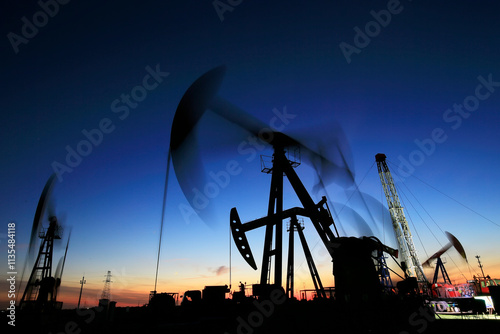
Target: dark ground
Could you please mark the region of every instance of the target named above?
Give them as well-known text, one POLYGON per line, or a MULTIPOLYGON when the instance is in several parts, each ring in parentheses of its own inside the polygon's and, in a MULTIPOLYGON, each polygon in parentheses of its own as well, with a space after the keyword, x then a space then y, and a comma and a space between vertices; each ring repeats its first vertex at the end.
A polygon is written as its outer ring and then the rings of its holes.
POLYGON ((380 304, 375 307, 354 309, 337 305, 329 301, 287 302, 281 305, 274 305, 266 300, 261 302, 255 301, 239 304, 227 303, 216 305, 200 305, 189 307, 177 307, 166 310, 152 310, 146 307, 118 308, 108 313, 98 308, 75 310, 64 310, 43 315, 22 313, 17 315, 15 329, 19 332, 66 334, 99 333, 171 333, 208 334, 212 333, 245 334, 274 333, 395 333, 399 334, 414 333, 500 333, 500 320, 462 320, 459 315, 456 319, 439 319, 428 309, 415 302, 407 302, 400 304, 380 304))

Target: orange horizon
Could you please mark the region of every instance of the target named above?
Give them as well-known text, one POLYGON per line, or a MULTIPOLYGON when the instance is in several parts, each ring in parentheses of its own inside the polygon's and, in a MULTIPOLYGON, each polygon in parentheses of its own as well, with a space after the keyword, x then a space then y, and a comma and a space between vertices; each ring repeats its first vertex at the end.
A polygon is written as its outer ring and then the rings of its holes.
MULTIPOLYGON (((144 276, 126 275, 115 275, 116 280, 111 287, 111 299, 117 302, 117 307, 137 307, 148 303, 150 291, 154 290, 154 280, 144 276)), ((175 271, 170 278, 160 278, 157 287, 157 292, 178 292, 179 300, 186 290, 202 290, 205 286, 216 285, 229 285, 228 271, 220 271, 223 273, 212 276, 199 276, 195 273, 189 272, 182 276, 175 271)), ((77 307, 80 291, 80 277, 73 275, 66 275, 59 292, 58 300, 62 301, 65 309, 77 307)), ((459 263, 460 267, 454 266, 451 262, 445 265, 447 271, 454 284, 461 284, 473 279, 473 275, 480 275, 480 270, 474 261, 470 261, 467 266, 465 262, 459 263)), ((81 307, 92 307, 97 306, 102 292, 102 279, 86 278, 88 283, 84 285, 81 301, 81 307)), ((243 267, 233 266, 232 275, 232 291, 238 290, 238 281, 248 282, 248 286, 258 281, 255 272, 243 267)), ((312 288, 308 270, 304 268, 297 268, 295 275, 295 296, 300 297, 300 290, 312 288)), ((317 266, 325 287, 334 285, 334 278, 331 272, 330 264, 320 261, 317 266)), ((486 255, 484 259, 485 267, 485 275, 489 275, 493 278, 500 278, 500 263, 492 264, 493 255, 486 255)), ((6 292, 0 296, 0 307, 6 308, 10 303, 6 292)), ((432 280, 434 268, 424 268, 428 280, 432 280)), ((1 291, 8 291, 7 280, 1 279, 0 286, 1 291)), ((391 278, 394 285, 401 279, 391 272, 391 278)), ((17 291, 17 303, 21 298, 22 291, 17 291)))
MULTIPOLYGON (((143 286, 137 289, 119 289, 111 292, 111 300, 116 301, 118 307, 141 307, 148 303, 150 293, 155 287, 148 288, 143 286)), ((77 308, 80 291, 80 286, 66 286, 62 285, 60 290, 58 300, 63 301, 63 309, 73 309, 77 308)), ((89 308, 98 306, 98 300, 101 298, 102 288, 94 287, 84 288, 80 304, 80 308, 89 308)), ((179 303, 184 292, 188 290, 202 290, 205 285, 201 284, 190 288, 185 285, 175 285, 176 288, 163 289, 159 287, 158 292, 171 292, 178 293, 179 303)), ((465 279, 460 272, 455 268, 448 270, 450 278, 454 284, 460 284, 465 283, 473 277, 465 279)), ((7 308, 9 301, 5 296, 0 297, 0 304, 5 304, 7 308)), ((394 285, 402 279, 394 275, 391 275, 392 279, 394 285)), ((295 296, 300 299, 300 291, 304 288, 299 288, 295 290, 295 296)), ((496 275, 489 275, 493 278, 500 278, 499 270, 495 270, 496 275)), ((231 292, 239 290, 237 284, 233 284, 231 292)), ((304 286, 302 281, 296 281, 296 286, 304 286)), ((311 288, 306 283, 305 288, 307 289, 311 288)), ((496 266, 500 268, 500 265, 496 266)))

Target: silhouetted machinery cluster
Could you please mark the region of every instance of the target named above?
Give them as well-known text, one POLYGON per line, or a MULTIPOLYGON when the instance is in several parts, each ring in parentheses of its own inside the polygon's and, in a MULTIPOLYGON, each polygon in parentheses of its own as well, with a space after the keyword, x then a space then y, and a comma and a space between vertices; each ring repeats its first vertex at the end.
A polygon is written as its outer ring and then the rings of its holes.
MULTIPOLYGON (((318 180, 313 190, 323 189, 333 181, 346 189, 355 186, 354 177, 349 165, 348 153, 343 145, 347 142, 340 128, 333 126, 328 132, 328 139, 320 138, 314 143, 310 138, 311 133, 300 141, 259 120, 217 95, 226 69, 222 66, 213 69, 199 77, 187 90, 179 103, 173 120, 170 144, 169 159, 172 163, 180 186, 186 198, 200 218, 209 223, 211 219, 209 203, 202 209, 193 202, 192 189, 202 187, 207 181, 197 131, 200 127, 199 122, 208 111, 244 132, 245 140, 253 140, 261 146, 272 147, 273 153, 269 162, 261 157, 261 171, 271 175, 267 215, 243 223, 235 207, 230 210, 230 226, 233 239, 238 251, 250 267, 257 271, 257 264, 247 238, 247 233, 261 228, 265 230, 263 252, 260 268, 260 282, 252 285, 252 295, 257 298, 268 298, 271 293, 281 288, 289 299, 294 299, 294 249, 295 235, 298 235, 317 297, 325 299, 333 293, 336 305, 377 307, 380 300, 399 300, 406 298, 420 300, 421 293, 429 293, 430 285, 423 272, 401 204, 384 154, 376 154, 376 161, 399 249, 389 247, 373 236, 356 237, 340 236, 328 205, 329 199, 324 196, 315 203, 294 169, 301 164, 301 156, 312 167, 318 180), (332 261, 335 289, 324 287, 303 231, 306 226, 303 221, 310 221, 332 261), (302 206, 286 208, 283 201, 284 181, 286 177, 302 206), (397 287, 393 286, 385 259, 390 256, 404 273, 397 287), (284 265, 283 232, 285 223, 289 232, 288 247, 288 260, 286 264, 286 289, 283 289, 282 269, 284 265)), ((244 300, 245 294, 244 289, 233 293, 233 300, 244 300)), ((193 300, 200 300, 201 292, 188 292, 187 296, 193 300)), ((446 275, 438 255, 438 269, 446 275)), ((458 243, 453 240, 452 245, 459 249, 458 243)))
MULTIPOLYGON (((253 270, 258 270, 246 233, 261 228, 265 229, 263 253, 260 269, 260 282, 252 285, 252 296, 258 299, 272 299, 277 291, 294 301, 294 265, 295 233, 299 237, 316 295, 320 299, 334 300, 339 310, 368 309, 378 316, 386 310, 390 299, 390 313, 404 310, 403 320, 408 319, 408 315, 424 305, 418 295, 430 286, 423 273, 423 268, 418 259, 412 239, 384 154, 376 154, 376 161, 387 201, 398 245, 398 250, 389 247, 373 236, 354 237, 340 236, 328 204, 329 200, 325 195, 316 203, 295 171, 304 156, 315 172, 318 180, 317 186, 324 188, 327 183, 340 180, 349 187, 356 184, 339 142, 328 143, 328 148, 308 145, 281 132, 272 130, 260 121, 216 95, 225 71, 223 67, 218 67, 204 74, 191 85, 179 103, 173 122, 167 168, 167 183, 169 166, 172 161, 180 187, 189 201, 192 189, 205 181, 202 161, 194 132, 206 110, 210 110, 225 120, 237 126, 273 149, 270 164, 263 163, 261 171, 271 175, 267 214, 263 217, 242 223, 235 206, 230 211, 230 228, 235 245, 243 258, 253 270), (310 221, 331 259, 335 285, 334 289, 324 287, 303 231, 305 227, 304 219, 310 221), (386 261, 387 254, 399 264, 404 274, 396 289, 392 283, 386 261), (286 178, 302 206, 284 208, 284 178, 286 178), (283 232, 286 222, 289 234, 286 270, 286 289, 283 289, 283 232), (399 308, 399 302, 406 298, 418 302, 410 308, 399 308), (398 251, 402 262, 398 263, 398 251)), ((50 215, 48 229, 41 229, 41 222, 54 180, 54 174, 45 186, 36 211, 30 244, 30 254, 37 234, 42 240, 39 252, 20 304, 20 308, 34 310, 60 309, 61 303, 56 300, 58 288, 60 284, 66 253, 61 260, 56 273, 52 276, 52 260, 54 241, 60 238, 61 227, 54 215, 50 215)), ((207 286, 202 290, 189 290, 184 293, 180 304, 187 310, 205 306, 227 306, 226 296, 230 291, 227 285, 207 286)), ((153 313, 162 314, 175 308, 179 303, 178 293, 157 293, 155 280, 155 291, 151 291, 148 306, 153 313)), ((450 243, 430 258, 424 265, 435 259, 438 263, 432 284, 436 283, 440 269, 446 283, 451 283, 440 257, 453 245, 465 259, 464 249, 454 236, 447 234, 450 243)), ((232 293, 232 302, 237 304, 247 300, 244 284, 240 284, 240 290, 232 293)), ((196 210, 201 219, 209 218, 208 211, 196 210)), ((109 302, 109 293, 105 295, 106 285, 101 300, 109 302)), ((110 282, 110 271, 105 282, 110 282)))
POLYGON ((386 290, 381 284, 387 277, 387 269, 384 258, 384 252, 397 256, 397 251, 383 244, 375 237, 341 237, 337 230, 325 197, 315 203, 294 170, 301 162, 290 153, 299 152, 315 170, 323 185, 326 178, 330 180, 341 173, 352 185, 354 180, 351 172, 345 162, 332 161, 325 152, 332 151, 339 156, 337 160, 345 159, 339 147, 335 147, 335 143, 328 143, 328 150, 323 147, 313 149, 284 133, 272 130, 267 125, 216 95, 225 71, 224 67, 218 67, 204 74, 191 85, 182 98, 177 108, 172 127, 170 150, 173 164, 180 185, 188 201, 193 187, 198 184, 203 184, 203 165, 194 131, 205 112, 209 110, 245 131, 263 144, 267 144, 273 148, 272 165, 263 167, 262 171, 271 175, 271 183, 267 216, 242 224, 236 208, 230 211, 230 223, 233 239, 239 251, 245 260, 253 269, 258 269, 245 233, 260 228, 265 228, 263 255, 260 274, 260 283, 254 286, 253 294, 262 298, 276 287, 282 287, 283 246, 283 226, 286 220, 290 221, 290 235, 288 255, 286 293, 289 297, 293 297, 293 251, 294 231, 298 233, 317 296, 326 298, 326 293, 302 231, 303 227, 298 222, 299 216, 309 219, 332 259, 335 278, 335 295, 337 300, 345 302, 370 302, 378 298, 386 290), (302 206, 285 209, 283 201, 283 185, 284 175, 288 179, 302 206), (274 279, 270 280, 272 268, 274 268, 274 279))
MULTIPOLYGON (((235 207, 231 210, 230 219, 233 239, 241 255, 253 269, 257 269, 245 232, 261 227, 266 228, 260 280, 261 288, 257 289, 257 294, 265 294, 269 289, 262 288, 270 283, 270 274, 272 261, 274 260, 274 281, 272 285, 282 287, 282 227, 285 219, 290 219, 292 225, 298 232, 318 298, 327 296, 322 284, 301 227, 297 225, 297 216, 309 218, 324 245, 331 257, 333 264, 333 273, 335 277, 335 293, 337 301, 348 302, 365 302, 370 303, 378 299, 383 291, 383 287, 380 283, 380 276, 372 254, 382 251, 397 257, 397 251, 381 243, 378 239, 371 237, 356 238, 352 237, 340 237, 329 209, 326 197, 315 203, 300 180, 293 167, 299 164, 295 161, 290 161, 286 156, 286 145, 291 144, 298 145, 291 138, 281 133, 274 133, 270 143, 274 149, 272 168, 268 168, 264 171, 272 174, 268 213, 266 217, 242 224, 235 207), (300 201, 303 206, 283 210, 283 176, 286 176, 300 201)), ((293 243, 289 243, 289 255, 287 268, 287 295, 293 298, 293 243)), ((292 238, 293 230, 289 236, 292 238)))

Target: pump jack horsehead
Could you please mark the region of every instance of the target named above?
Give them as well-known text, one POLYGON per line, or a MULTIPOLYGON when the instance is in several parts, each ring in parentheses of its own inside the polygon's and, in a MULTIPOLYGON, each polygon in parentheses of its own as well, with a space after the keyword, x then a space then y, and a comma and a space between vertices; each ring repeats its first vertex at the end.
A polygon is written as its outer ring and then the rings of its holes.
MULTIPOLYGON (((325 150, 314 150, 284 133, 273 131, 262 122, 215 94, 220 86, 226 69, 222 66, 213 69, 198 78, 188 89, 179 103, 172 126, 170 150, 173 164, 180 185, 187 199, 194 185, 203 184, 200 179, 203 174, 201 160, 196 143, 194 129, 200 119, 208 109, 244 130, 272 147, 274 151, 272 166, 262 171, 271 174, 271 185, 267 216, 242 224, 236 208, 230 210, 230 223, 233 239, 240 253, 248 264, 256 271, 257 267, 245 233, 260 227, 265 227, 265 238, 260 280, 260 294, 268 293, 272 286, 282 288, 282 243, 283 219, 290 219, 295 226, 298 216, 309 218, 332 259, 335 278, 335 292, 337 300, 357 302, 362 300, 370 302, 378 298, 382 290, 375 264, 372 257, 372 252, 381 250, 397 257, 397 250, 385 246, 376 237, 341 237, 336 228, 325 197, 315 204, 294 169, 301 163, 287 158, 292 150, 298 148, 315 170, 320 180, 335 181, 342 179, 350 185, 354 184, 354 178, 339 147, 329 143, 329 150, 338 152, 336 159, 332 159, 324 154, 325 150), (286 175, 302 206, 283 210, 283 179, 286 175), (274 259, 274 283, 270 284, 270 267, 274 259)), ((305 239, 299 232, 311 275, 319 297, 324 297, 325 293, 305 239)), ((293 265, 288 264, 287 291, 293 281, 293 265)))

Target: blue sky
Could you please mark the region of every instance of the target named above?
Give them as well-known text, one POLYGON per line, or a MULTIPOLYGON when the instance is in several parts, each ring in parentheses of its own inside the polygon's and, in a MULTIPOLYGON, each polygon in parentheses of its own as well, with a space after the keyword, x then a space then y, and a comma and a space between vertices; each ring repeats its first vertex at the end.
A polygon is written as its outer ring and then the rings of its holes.
MULTIPOLYGON (((61 4, 54 16, 39 14, 45 10, 37 3, 2 3, 2 85, 1 114, 2 197, 0 212, 5 230, 0 232, 2 249, 6 251, 6 224, 15 220, 19 263, 23 262, 37 201, 55 163, 66 164, 67 146, 77 151, 79 143, 86 138, 82 131, 106 130, 97 146, 79 148, 89 151, 54 187, 53 197, 72 234, 63 286, 68 303, 74 300, 83 274, 87 279, 87 304, 94 303, 107 270, 113 270, 118 303, 132 305, 147 302, 147 292, 153 288, 171 124, 180 98, 195 79, 216 66, 226 65, 226 72, 218 94, 268 125, 277 112, 293 115, 283 132, 297 133, 312 142, 331 138, 333 124, 339 124, 345 133, 358 188, 385 205, 374 161, 375 153, 385 153, 398 175, 404 159, 411 164, 413 175, 395 180, 414 194, 436 222, 420 222, 417 213, 411 214, 423 245, 414 236, 421 260, 447 242, 440 228, 456 235, 471 256, 479 254, 491 272, 500 273, 497 241, 500 233, 498 204, 500 158, 498 129, 500 92, 498 64, 497 5, 489 1, 479 5, 466 2, 392 1, 288 2, 284 4, 244 1, 219 16, 212 1, 157 2, 153 1, 126 1, 117 6, 90 1, 61 4), (37 33, 24 38, 26 20, 39 25, 37 33), (340 46, 348 44, 358 50, 347 57, 340 46), (447 197, 421 183, 419 179, 442 191, 447 197), (13 34, 26 39, 22 43, 12 42, 13 34), (454 105, 466 104, 460 113, 455 112, 454 105), (386 14, 383 25, 374 23, 386 14), (435 230, 437 241, 425 224, 435 230), (151 72, 162 73, 155 81, 151 72), (359 30, 367 34, 365 38, 356 35, 359 30)), ((173 168, 170 172, 158 290, 179 291, 228 282, 229 210, 236 206, 244 222, 266 215, 270 176, 260 173, 260 159, 237 153, 241 138, 233 139, 235 128, 209 113, 198 123, 199 138, 207 171, 220 172, 234 159, 242 169, 212 201, 215 219, 207 223, 193 216, 186 220, 178 207, 189 205, 177 182, 173 168)), ((260 274, 249 269, 233 248, 233 285, 240 281, 256 283, 260 274)), ((327 191, 339 212, 348 200, 345 189, 332 183, 327 191)), ((259 268, 264 231, 252 231, 247 235, 259 268)), ((373 233, 394 246, 389 222, 370 222, 373 233)), ((331 264, 318 250, 315 256, 326 285, 332 285, 331 264)), ((309 189, 315 184, 312 171, 305 162, 296 171, 309 189)), ((338 220, 348 234, 361 234, 342 214, 338 220)), ((285 193, 285 208, 298 205, 293 192, 285 193)), ((312 248, 318 238, 306 221, 306 232, 312 248)), ((354 211, 364 215, 363 206, 348 202, 354 211)), ((460 270, 469 277, 469 268, 461 264, 460 270)), ((312 286, 305 274, 305 287, 312 286)), ((258 152, 269 156, 269 149, 258 152)))

